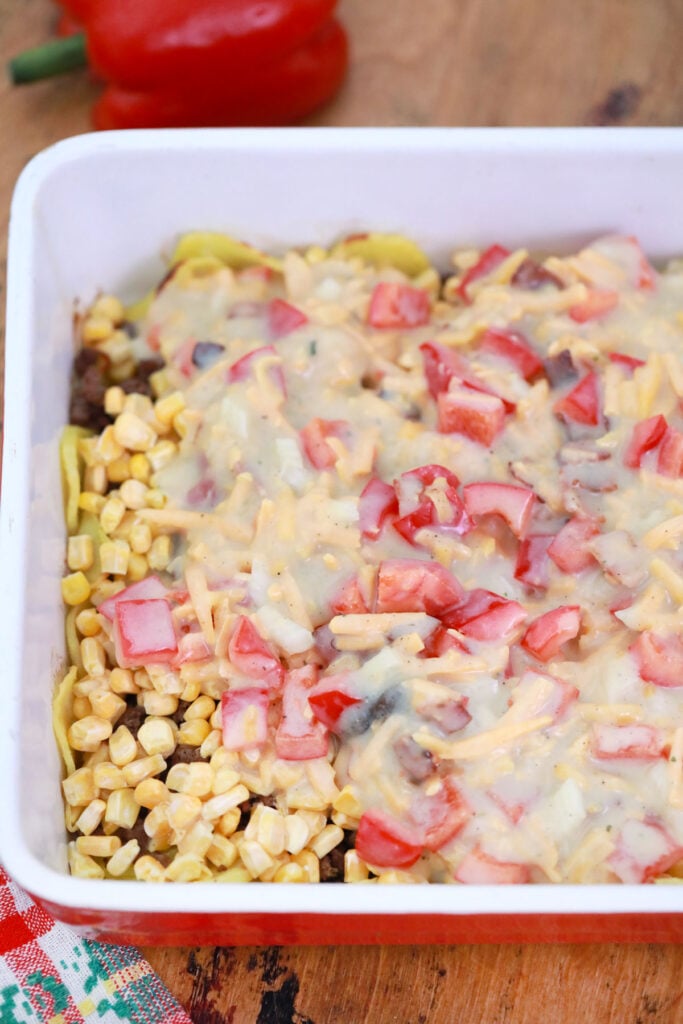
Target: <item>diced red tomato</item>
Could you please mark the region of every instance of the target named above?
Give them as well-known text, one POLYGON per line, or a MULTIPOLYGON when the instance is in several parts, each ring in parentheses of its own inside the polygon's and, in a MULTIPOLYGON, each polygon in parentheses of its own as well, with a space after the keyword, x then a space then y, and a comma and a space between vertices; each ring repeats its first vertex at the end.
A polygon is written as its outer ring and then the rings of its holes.
POLYGON ((425 290, 401 284, 383 282, 376 285, 371 296, 367 320, 372 327, 398 329, 415 327, 428 323, 430 317, 431 307, 430 297, 425 290))
POLYGON ((223 744, 226 749, 238 751, 258 748, 266 742, 268 734, 269 691, 258 688, 245 688, 226 691, 222 694, 221 705, 223 744))
POLYGON ((423 657, 441 657, 450 650, 454 649, 465 653, 469 653, 468 649, 464 643, 449 630, 440 625, 424 640, 424 647, 420 654, 423 657))
POLYGON ((667 423, 664 415, 658 414, 636 424, 624 453, 624 465, 634 469, 640 467, 643 455, 657 447, 667 430, 667 423))
POLYGON ((624 824, 617 840, 617 847, 608 859, 611 868, 623 883, 642 883, 658 877, 683 858, 683 846, 678 845, 659 822, 644 820, 629 820, 624 824))
POLYGON ((438 430, 442 433, 457 433, 486 446, 490 446, 504 427, 506 412, 504 402, 500 397, 462 385, 451 385, 451 390, 438 395, 437 401, 438 409, 438 430))
POLYGON ((215 506, 218 496, 218 491, 216 483, 211 477, 207 476, 200 480, 187 492, 186 499, 187 502, 192 508, 204 505, 211 507, 215 506))
POLYGON ((587 550, 586 542, 600 532, 597 521, 591 518, 574 517, 565 524, 557 533, 548 548, 548 555, 562 571, 569 573, 577 573, 595 564, 596 560, 592 553, 587 550))
POLYGON ((526 669, 521 675, 511 695, 510 706, 515 712, 517 718, 521 708, 529 718, 549 716, 556 722, 561 720, 569 707, 578 697, 578 689, 566 681, 547 673, 539 672, 533 669, 526 669))
POLYGON ((192 361, 192 356, 197 343, 196 339, 190 338, 184 341, 174 353, 172 359, 173 364, 178 368, 181 374, 187 378, 191 376, 195 367, 192 361))
POLYGON ((464 591, 457 579, 446 569, 437 562, 408 559, 395 559, 382 562, 379 567, 377 587, 376 612, 381 613, 387 612, 420 611, 439 617, 462 600, 464 591))
POLYGON ((636 662, 640 677, 645 681, 664 688, 683 687, 683 640, 678 634, 660 635, 648 630, 640 633, 636 641, 631 645, 630 650, 636 662))
POLYGON ((228 647, 228 656, 231 663, 238 672, 272 689, 280 689, 284 676, 284 670, 279 660, 267 642, 263 639, 250 619, 244 616, 240 616, 231 636, 228 647))
POLYGON ((275 744, 277 756, 283 759, 301 761, 326 756, 329 744, 328 729, 314 716, 308 700, 310 691, 317 681, 317 669, 313 666, 306 666, 286 673, 282 699, 282 716, 275 735, 275 744))
POLYGON ((443 466, 432 464, 417 468, 401 475, 395 483, 395 491, 398 498, 398 511, 400 515, 393 523, 394 528, 411 544, 416 544, 415 535, 421 529, 428 526, 461 534, 468 532, 473 524, 457 491, 459 480, 455 475, 443 466), (437 506, 428 490, 436 483, 442 499, 437 506), (444 505, 449 510, 444 516, 444 505))
POLYGON ((168 602, 162 599, 118 600, 115 610, 114 631, 117 662, 123 668, 137 667, 147 664, 166 664, 172 661, 177 653, 177 641, 170 609, 168 602))
POLYGON ((271 339, 277 340, 288 335, 300 327, 308 323, 308 318, 300 309, 281 299, 275 298, 268 303, 267 310, 267 324, 268 334, 271 339))
POLYGON ((555 414, 565 419, 585 425, 594 426, 599 424, 601 415, 598 377, 596 373, 591 371, 566 395, 555 403, 554 410, 555 414))
POLYGON ((502 862, 491 857, 477 847, 466 854, 455 873, 456 880, 464 884, 524 884, 530 881, 530 870, 527 865, 510 862, 502 862))
POLYGON ((629 355, 616 352, 610 352, 608 355, 609 360, 613 363, 621 366, 631 372, 640 367, 646 365, 644 360, 629 355))
POLYGON ((545 373, 542 361, 530 346, 526 338, 519 332, 490 328, 484 333, 479 346, 481 351, 490 353, 504 359, 514 367, 528 382, 545 373))
POLYGON ((210 659, 213 653, 202 633, 197 632, 193 633, 187 633, 178 640, 178 649, 177 654, 173 662, 173 667, 192 662, 198 662, 210 659))
POLYGON ((430 341, 419 345, 423 358, 423 369, 430 395, 436 400, 440 393, 448 391, 450 381, 454 378, 465 379, 469 371, 469 367, 465 360, 451 349, 444 345, 435 341, 430 341))
POLYGON ((609 314, 618 304, 618 293, 611 290, 591 289, 583 301, 570 307, 569 315, 576 323, 583 323, 597 319, 601 319, 609 314))
POLYGON ((327 443, 327 439, 331 437, 341 439, 349 437, 350 425, 346 420, 328 420, 314 417, 300 432, 300 436, 306 456, 314 467, 319 470, 329 469, 335 466, 338 456, 333 447, 327 443))
MULTIPOLYGON (((278 354, 272 345, 266 345, 253 350, 242 357, 228 368, 226 380, 228 384, 245 381, 252 377, 255 363, 261 359, 275 357, 279 360, 278 354)), ((271 367, 270 378, 282 393, 286 397, 286 385, 282 366, 278 364, 271 367)))
POLYGON ((657 467, 657 472, 668 477, 676 478, 683 475, 683 434, 672 427, 667 427, 662 439, 658 454, 657 467))
POLYGON ((548 550, 549 546, 554 539, 554 535, 544 534, 533 534, 520 541, 514 573, 514 577, 529 587, 540 590, 547 589, 549 582, 549 565, 548 550))
POLYGON ((389 484, 374 476, 368 482, 359 496, 359 523, 362 535, 371 540, 375 540, 380 534, 384 523, 391 517, 397 514, 399 506, 394 488, 389 484))
POLYGON ((111 621, 114 617, 117 604, 122 601, 169 598, 170 592, 157 575, 150 575, 137 582, 132 584, 105 600, 98 606, 97 610, 111 621))
POLYGON ((514 534, 521 539, 525 536, 533 513, 536 497, 533 490, 521 486, 491 482, 483 482, 466 485, 463 490, 465 506, 471 516, 497 515, 504 519, 514 534))
POLYGON ((593 757, 603 760, 624 759, 657 760, 666 755, 663 730, 644 724, 638 724, 621 726, 601 723, 593 725, 592 748, 593 757))
POLYGON ((500 640, 512 633, 527 617, 527 612, 519 603, 506 599, 499 595, 483 589, 475 589, 467 593, 463 602, 443 616, 442 622, 448 628, 456 629, 472 639, 483 641, 500 640))
POLYGON ((309 692, 308 701, 315 717, 332 732, 338 733, 340 729, 340 720, 347 709, 357 704, 362 703, 362 699, 353 695, 349 689, 350 673, 346 672, 324 678, 317 683, 309 692))
POLYGON ((400 821, 380 811, 370 810, 362 815, 356 835, 355 848, 360 858, 371 866, 405 868, 411 867, 419 858, 422 852, 421 836, 400 821))
POLYGON ((492 273, 510 254, 509 250, 495 243, 484 251, 477 262, 465 272, 458 287, 457 292, 464 303, 470 304, 472 300, 467 287, 473 282, 492 273))
POLYGON ((473 811, 451 778, 445 778, 441 787, 437 792, 429 795, 421 794, 413 804, 410 813, 411 820, 423 835, 423 844, 425 848, 434 852, 438 850, 458 834, 473 815, 473 811))
POLYGON ((542 662, 547 662, 557 655, 564 644, 578 635, 581 627, 581 609, 577 606, 564 606, 552 610, 540 616, 531 623, 521 640, 522 647, 542 662))
POLYGON ((330 603, 330 608, 333 614, 337 615, 358 614, 365 614, 369 612, 370 608, 368 602, 361 589, 358 581, 356 577, 352 577, 343 584, 337 594, 333 598, 330 603))

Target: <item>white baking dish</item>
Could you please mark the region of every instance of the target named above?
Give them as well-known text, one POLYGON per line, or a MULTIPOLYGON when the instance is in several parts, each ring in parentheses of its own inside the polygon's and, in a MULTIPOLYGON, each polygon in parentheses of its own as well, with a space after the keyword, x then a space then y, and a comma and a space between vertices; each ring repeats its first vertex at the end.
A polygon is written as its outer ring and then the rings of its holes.
POLYGON ((11 874, 55 915, 94 936, 138 942, 239 943, 482 941, 670 940, 683 936, 683 886, 518 886, 506 887, 424 886, 148 885, 130 882, 81 880, 67 876, 59 763, 51 729, 50 698, 63 658, 63 615, 60 592, 64 537, 57 443, 67 410, 72 349, 71 315, 74 299, 89 300, 100 287, 133 298, 163 273, 162 255, 179 232, 195 228, 222 229, 265 247, 328 242, 340 234, 371 228, 404 232, 416 238, 439 262, 456 246, 494 242, 565 251, 609 230, 635 234, 654 260, 683 253, 683 130, 393 130, 324 130, 129 132, 84 136, 59 143, 33 160, 21 176, 13 201, 10 232, 1 554, 4 594, 0 630, 4 671, 0 742, 0 777, 4 783, 0 859, 11 874))

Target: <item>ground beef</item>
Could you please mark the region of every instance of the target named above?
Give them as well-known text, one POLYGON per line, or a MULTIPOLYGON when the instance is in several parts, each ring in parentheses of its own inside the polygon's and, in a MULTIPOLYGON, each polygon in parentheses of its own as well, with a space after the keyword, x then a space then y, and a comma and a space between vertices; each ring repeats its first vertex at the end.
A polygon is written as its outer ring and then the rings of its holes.
POLYGON ((202 760, 206 760, 201 755, 199 747, 186 744, 178 744, 172 754, 165 758, 168 770, 176 764, 187 764, 202 760))
POLYGON ((344 882, 344 858, 346 851, 354 848, 355 832, 345 831, 344 837, 338 846, 331 851, 320 860, 320 882, 344 882))
POLYGON ((127 696, 127 707, 123 714, 118 720, 116 724, 117 728, 122 725, 127 727, 133 736, 137 738, 138 730, 145 720, 147 716, 145 709, 142 705, 138 705, 134 695, 127 696))

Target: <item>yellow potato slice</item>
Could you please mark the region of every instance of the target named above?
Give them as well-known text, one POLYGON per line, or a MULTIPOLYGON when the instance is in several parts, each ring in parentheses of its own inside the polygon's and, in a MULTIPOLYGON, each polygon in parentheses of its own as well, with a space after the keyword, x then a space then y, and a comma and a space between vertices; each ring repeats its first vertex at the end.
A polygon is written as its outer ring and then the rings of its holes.
POLYGON ((331 255, 345 259, 358 258, 371 265, 379 268, 387 266, 395 267, 410 277, 417 276, 429 268, 431 264, 424 252, 411 240, 403 235, 373 232, 363 235, 352 235, 338 243, 332 250, 331 255))
POLYGON ((67 740, 67 732, 73 720, 73 687, 77 679, 78 671, 74 665, 58 685, 54 693, 52 709, 53 729, 57 744, 67 775, 71 775, 76 769, 73 753, 67 740))
POLYGON ((82 438, 92 436, 92 432, 86 428, 70 425, 64 428, 60 441, 60 463, 62 474, 65 520, 69 535, 76 533, 78 526, 78 502, 81 491, 81 481, 80 458, 78 452, 78 441, 82 438))

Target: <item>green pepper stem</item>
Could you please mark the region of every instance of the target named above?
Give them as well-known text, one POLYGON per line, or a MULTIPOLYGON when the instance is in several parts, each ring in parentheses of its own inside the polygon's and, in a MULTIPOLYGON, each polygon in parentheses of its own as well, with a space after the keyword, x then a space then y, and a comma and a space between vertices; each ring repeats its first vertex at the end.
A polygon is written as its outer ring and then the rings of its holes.
POLYGON ((86 66, 87 62, 85 33, 79 33, 74 35, 55 40, 23 52, 10 61, 8 68, 10 78, 13 84, 25 84, 62 73, 73 69, 86 66))

